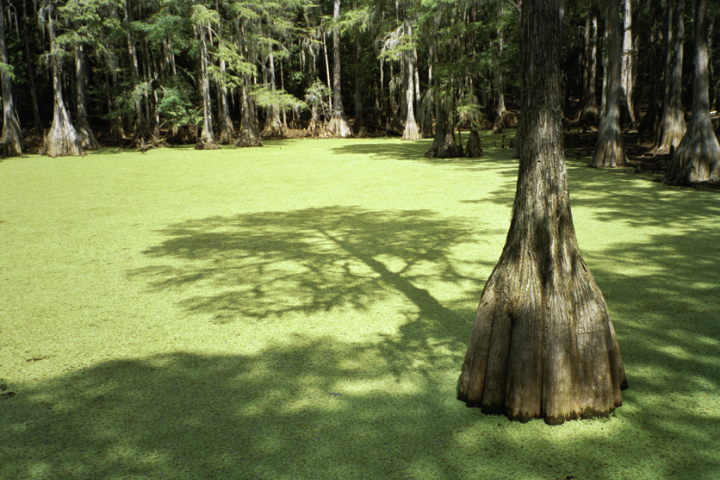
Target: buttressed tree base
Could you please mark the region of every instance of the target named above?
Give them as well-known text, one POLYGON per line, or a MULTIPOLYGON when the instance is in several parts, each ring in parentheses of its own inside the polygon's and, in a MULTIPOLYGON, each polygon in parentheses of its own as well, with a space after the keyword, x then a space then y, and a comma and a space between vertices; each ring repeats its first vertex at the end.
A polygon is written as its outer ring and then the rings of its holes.
POLYGON ((537 1, 522 2, 521 51, 523 89, 522 140, 518 181, 511 224, 503 252, 483 291, 457 389, 458 399, 487 413, 501 413, 522 422, 541 417, 549 424, 557 424, 569 419, 606 416, 622 403, 621 392, 627 385, 621 354, 603 296, 581 256, 575 235, 568 194, 562 137, 559 62, 561 43, 562 13, 561 0, 537 1))

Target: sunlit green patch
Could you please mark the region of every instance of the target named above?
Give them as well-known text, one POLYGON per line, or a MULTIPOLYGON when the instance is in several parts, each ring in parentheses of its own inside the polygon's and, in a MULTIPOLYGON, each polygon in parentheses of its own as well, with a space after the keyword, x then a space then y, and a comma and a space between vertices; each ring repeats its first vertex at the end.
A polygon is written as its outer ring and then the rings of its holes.
POLYGON ((428 159, 423 155, 432 141, 404 142, 396 139, 268 141, 263 148, 198 151, 186 147, 135 152, 108 149, 80 158, 24 157, 0 161, 0 375, 14 394, 0 399, 0 479, 158 478, 288 479, 714 479, 720 477, 720 336, 717 321, 720 316, 720 197, 714 192, 666 187, 627 169, 608 171, 588 169, 584 160, 568 160, 569 185, 576 231, 583 255, 604 294, 620 343, 630 386, 624 393, 624 405, 611 416, 550 427, 539 421, 520 424, 469 409, 455 399, 455 387, 482 288, 501 253, 509 224, 518 164, 510 158, 509 135, 483 136, 486 158, 428 159))

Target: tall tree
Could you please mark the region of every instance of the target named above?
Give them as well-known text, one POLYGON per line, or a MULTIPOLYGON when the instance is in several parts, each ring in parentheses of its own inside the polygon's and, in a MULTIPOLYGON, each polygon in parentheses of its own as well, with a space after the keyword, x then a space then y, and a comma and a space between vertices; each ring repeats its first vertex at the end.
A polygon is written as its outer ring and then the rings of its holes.
MULTIPOLYGON (((347 137, 353 135, 344 112, 341 94, 340 31, 339 26, 334 25, 332 33, 333 39, 333 80, 332 84, 333 92, 333 96, 332 115, 326 129, 332 136, 341 137, 347 137)), ((340 16, 340 0, 334 0, 333 5, 333 18, 336 23, 340 16)))
POLYGON ((54 101, 53 106, 53 122, 45 138, 42 153, 52 157, 72 155, 84 155, 84 150, 82 146, 82 141, 75 129, 66 110, 63 98, 61 81, 62 75, 62 55, 60 47, 57 42, 54 21, 53 0, 45 0, 38 15, 45 23, 50 43, 49 60, 50 58, 54 101))
POLYGON ((30 0, 21 0, 22 12, 20 15, 20 21, 22 26, 25 51, 25 56, 28 72, 28 81, 30 89, 32 103, 35 134, 41 138, 43 134, 43 126, 39 111, 37 99, 37 93, 35 85, 35 76, 34 71, 35 67, 30 46, 30 37, 28 33, 27 22, 27 2, 30 0))
POLYGON ((583 68, 583 102, 580 115, 580 121, 585 126, 598 124, 598 118, 599 114, 596 96, 597 68, 597 15, 594 10, 587 17, 584 35, 585 41, 584 70, 583 68))
POLYGON ((623 107, 632 124, 636 122, 634 98, 635 72, 636 56, 633 33, 632 16, 632 4, 631 0, 623 0, 623 29, 621 81, 623 93, 623 107))
POLYGON ((523 134, 517 187, 511 224, 503 252, 483 291, 458 386, 457 397, 469 406, 479 406, 487 413, 503 413, 513 420, 526 421, 543 417, 547 423, 560 423, 568 419, 608 414, 621 404, 621 390, 626 384, 623 362, 603 297, 582 258, 575 235, 569 202, 562 136, 559 64, 563 15, 563 0, 524 0, 522 7, 520 41, 523 110, 521 119, 523 134))
POLYGON ((0 81, 2 85, 3 113, 3 122, 2 135, 0 138, 0 142, 4 147, 6 156, 22 156, 22 134, 16 114, 12 92, 12 81, 6 42, 4 4, 2 0, 0 0, 0 81))
POLYGON ((668 7, 667 49, 662 114, 656 131, 655 142, 653 148, 653 153, 666 154, 673 148, 678 146, 687 129, 682 106, 682 77, 684 30, 684 0, 675 0, 675 8, 668 7), (673 12, 675 16, 675 21, 673 26, 673 12))
POLYGON ((627 164, 620 124, 620 102, 622 98, 621 67, 622 62, 619 0, 609 0, 607 4, 606 25, 608 44, 608 67, 605 73, 606 85, 604 89, 604 108, 601 112, 600 127, 597 145, 590 166, 595 168, 602 167, 615 167, 627 164))
POLYGON ((207 42, 210 35, 210 23, 217 23, 218 19, 217 12, 208 9, 201 5, 195 5, 193 9, 193 18, 195 33, 198 44, 199 60, 199 77, 198 81, 202 105, 203 117, 203 126, 197 143, 195 148, 207 150, 216 149, 220 148, 214 137, 212 117, 212 108, 210 96, 210 86, 208 69, 210 62, 207 46, 207 42))
POLYGON ((671 159, 665 178, 666 183, 678 185, 706 182, 720 182, 720 146, 713 129, 710 117, 709 84, 708 53, 708 23, 707 12, 708 4, 707 0, 695 0, 695 73, 693 85, 693 95, 692 114, 688 128, 683 138, 671 159))

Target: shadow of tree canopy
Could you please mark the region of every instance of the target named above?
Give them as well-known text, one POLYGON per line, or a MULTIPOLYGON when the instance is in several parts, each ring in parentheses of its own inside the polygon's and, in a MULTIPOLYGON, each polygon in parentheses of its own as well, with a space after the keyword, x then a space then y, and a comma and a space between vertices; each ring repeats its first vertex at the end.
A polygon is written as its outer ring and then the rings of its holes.
POLYGON ((428 210, 377 212, 354 207, 335 206, 283 212, 265 212, 187 221, 160 231, 168 239, 142 253, 150 257, 167 260, 166 264, 148 267, 130 272, 130 277, 148 279, 151 289, 157 291, 176 290, 181 293, 183 307, 192 313, 211 315, 215 322, 251 321, 255 322, 282 321, 287 314, 309 315, 346 308, 364 312, 380 301, 389 301, 405 318, 400 339, 386 336, 387 356, 393 356, 399 340, 420 349, 429 342, 464 346, 473 312, 462 306, 458 300, 441 303, 428 290, 434 283, 450 284, 465 292, 474 301, 481 288, 481 280, 461 273, 457 268, 460 260, 452 258, 452 249, 466 242, 476 241, 476 233, 458 221, 441 217, 428 210))

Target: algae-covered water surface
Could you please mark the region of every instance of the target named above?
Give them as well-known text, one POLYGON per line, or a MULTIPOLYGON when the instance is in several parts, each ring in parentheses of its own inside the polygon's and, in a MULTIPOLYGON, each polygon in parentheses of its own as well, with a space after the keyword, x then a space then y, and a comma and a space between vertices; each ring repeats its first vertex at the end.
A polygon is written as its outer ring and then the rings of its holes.
POLYGON ((23 157, 0 161, 0 389, 0 479, 155 479, 715 479, 720 477, 720 196, 716 192, 667 187, 625 170, 601 171, 586 168, 587 159, 568 161, 570 193, 580 248, 606 298, 622 350, 630 386, 614 416, 551 427, 538 420, 521 425, 468 408, 455 399, 455 387, 482 287, 501 253, 509 223, 518 165, 491 135, 485 136, 486 158, 434 161, 423 157, 428 141, 410 143, 392 139, 269 141, 263 148, 204 151, 175 148, 138 152, 105 150, 78 158, 23 157))

